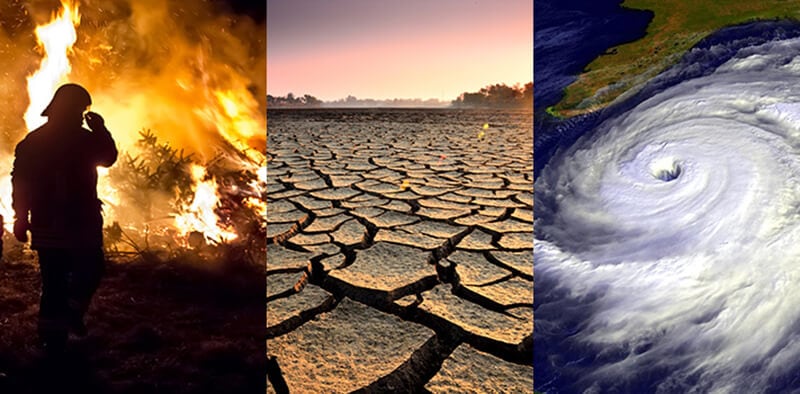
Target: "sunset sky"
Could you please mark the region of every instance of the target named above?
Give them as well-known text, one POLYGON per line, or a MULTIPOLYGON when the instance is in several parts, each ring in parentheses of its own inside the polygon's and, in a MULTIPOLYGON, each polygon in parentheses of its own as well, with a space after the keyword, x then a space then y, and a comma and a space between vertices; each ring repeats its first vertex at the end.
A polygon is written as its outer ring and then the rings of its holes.
POLYGON ((533 0, 432 0, 336 0, 267 0, 267 92, 274 96, 310 94, 320 99, 330 101, 351 95, 361 98, 387 99, 396 98, 412 98, 452 100, 465 91, 472 92, 493 83, 522 84, 533 80, 533 0))

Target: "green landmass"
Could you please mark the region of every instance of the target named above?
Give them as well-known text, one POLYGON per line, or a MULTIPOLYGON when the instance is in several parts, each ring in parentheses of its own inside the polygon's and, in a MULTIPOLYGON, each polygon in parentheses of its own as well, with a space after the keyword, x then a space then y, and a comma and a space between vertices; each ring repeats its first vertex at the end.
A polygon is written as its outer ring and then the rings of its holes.
POLYGON ((625 8, 654 11, 654 17, 647 28, 645 37, 610 49, 590 63, 572 84, 565 88, 565 95, 559 103, 548 109, 549 114, 567 117, 594 111, 607 105, 624 93, 642 84, 678 61, 685 52, 704 38, 721 28, 757 20, 796 19, 800 16, 800 1, 782 0, 754 1, 750 0, 627 0, 621 4, 625 8))

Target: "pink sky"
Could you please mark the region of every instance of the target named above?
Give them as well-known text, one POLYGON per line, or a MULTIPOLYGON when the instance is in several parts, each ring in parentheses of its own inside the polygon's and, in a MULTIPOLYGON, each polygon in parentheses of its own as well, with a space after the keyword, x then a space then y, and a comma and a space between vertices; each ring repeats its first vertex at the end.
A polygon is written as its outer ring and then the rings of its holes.
POLYGON ((472 1, 450 0, 425 1, 351 0, 328 1, 322 0, 270 0, 267 5, 267 90, 270 95, 282 96, 290 92, 296 95, 310 94, 324 100, 332 100, 351 95, 361 98, 389 99, 394 98, 412 98, 452 100, 465 91, 476 91, 487 85, 496 83, 521 84, 532 81, 533 59, 533 16, 532 1, 472 1))

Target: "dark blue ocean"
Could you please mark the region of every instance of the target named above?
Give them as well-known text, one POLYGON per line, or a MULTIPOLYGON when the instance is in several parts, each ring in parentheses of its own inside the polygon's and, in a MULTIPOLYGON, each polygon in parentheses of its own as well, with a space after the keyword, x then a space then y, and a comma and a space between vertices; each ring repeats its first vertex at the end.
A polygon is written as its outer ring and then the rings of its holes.
POLYGON ((537 112, 557 103, 562 97, 562 90, 576 79, 576 77, 591 61, 611 47, 642 38, 645 34, 645 29, 653 16, 652 12, 620 8, 618 0, 579 1, 575 0, 536 0, 534 4, 534 79, 535 83, 534 108, 537 112))
MULTIPOLYGON (((535 136, 552 134, 547 131, 554 126, 551 118, 544 113, 545 109, 561 100, 563 89, 575 80, 582 70, 594 59, 612 47, 641 38, 645 35, 645 29, 653 16, 652 12, 626 9, 619 6, 620 0, 536 0, 534 4, 534 112, 535 136)), ((536 143, 535 173, 538 177, 538 169, 547 161, 541 162, 539 152, 545 145, 550 146, 561 143, 546 137, 545 144, 536 143)), ((543 152, 545 158, 549 159, 550 154, 543 152)))

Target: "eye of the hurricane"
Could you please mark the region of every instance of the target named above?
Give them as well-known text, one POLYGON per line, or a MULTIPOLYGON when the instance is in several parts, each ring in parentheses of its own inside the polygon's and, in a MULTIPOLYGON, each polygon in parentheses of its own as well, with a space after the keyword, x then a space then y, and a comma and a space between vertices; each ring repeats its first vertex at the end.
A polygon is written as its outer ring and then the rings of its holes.
POLYGON ((676 179, 681 175, 682 169, 680 163, 672 159, 668 159, 666 160, 659 160, 653 163, 652 164, 650 169, 653 177, 664 182, 670 182, 676 179))

